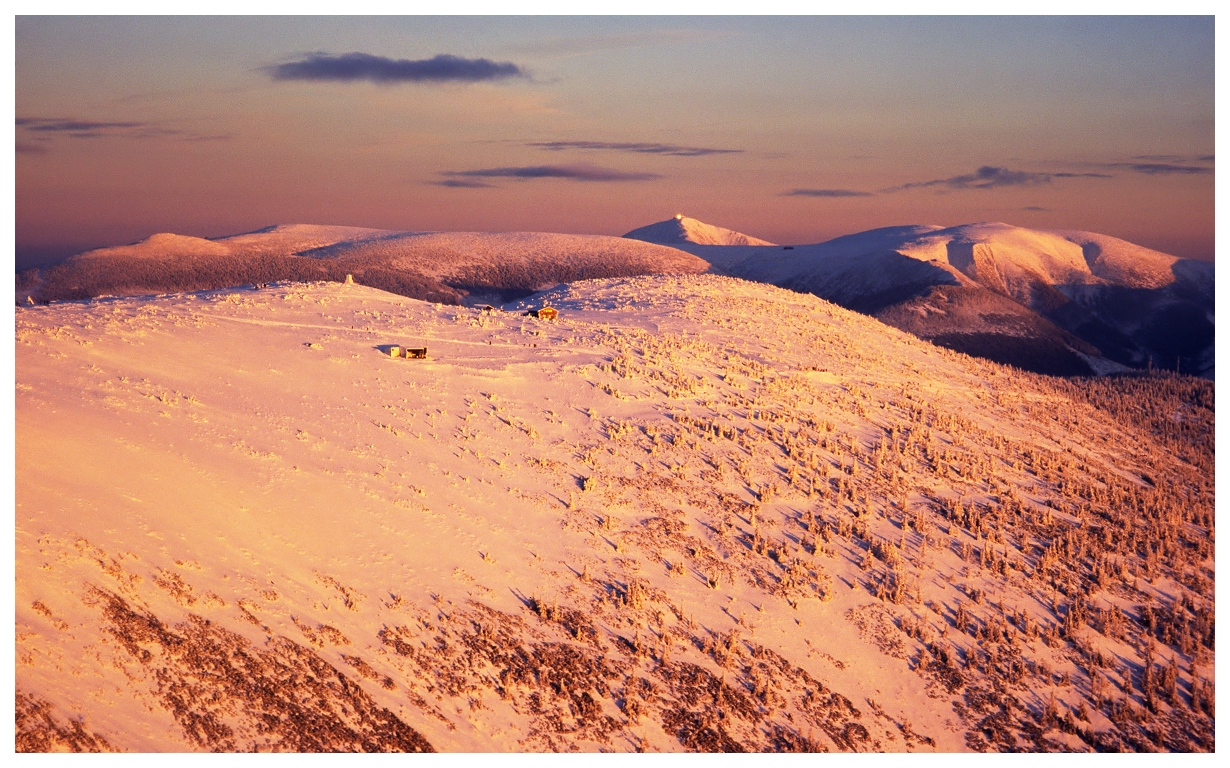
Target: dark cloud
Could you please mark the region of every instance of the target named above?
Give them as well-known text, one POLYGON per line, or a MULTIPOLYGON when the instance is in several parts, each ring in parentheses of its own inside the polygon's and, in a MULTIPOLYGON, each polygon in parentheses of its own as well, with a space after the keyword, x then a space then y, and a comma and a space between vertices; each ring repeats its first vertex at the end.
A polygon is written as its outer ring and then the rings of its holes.
POLYGON ((1150 175, 1196 175, 1211 174, 1215 171, 1212 167, 1168 163, 1113 163, 1108 166, 1126 168, 1138 173, 1150 175))
POLYGON ((530 142, 527 146, 556 151, 568 149, 606 150, 687 157, 740 153, 744 150, 681 146, 658 143, 632 143, 589 141, 554 141, 552 142, 530 142))
POLYGON ((1003 187, 1026 186, 1046 184, 1057 178, 1111 178, 1108 174, 1088 172, 1071 172, 1041 173, 1016 170, 993 166, 982 166, 973 173, 923 182, 912 182, 884 191, 898 191, 921 188, 942 187, 953 189, 990 189, 1003 187))
POLYGON ((17 141, 15 148, 16 154, 46 154, 48 150, 46 147, 40 144, 17 141))
POLYGON ((267 68, 274 80, 331 81, 351 82, 366 81, 380 84, 489 81, 529 76, 522 68, 510 62, 496 62, 483 58, 471 59, 445 54, 422 60, 395 59, 363 53, 355 52, 341 55, 314 53, 299 60, 276 65, 267 68))
POLYGON ((802 188, 783 193, 783 196, 795 196, 825 198, 838 198, 869 197, 875 193, 861 191, 840 189, 818 189, 802 188))
POLYGON ((1036 206, 1026 206, 1022 208, 1023 211, 1040 212, 1048 212, 1050 209, 1044 207, 1036 206))
POLYGON ((1211 154, 1197 157, 1196 160, 1198 162, 1204 162, 1213 163, 1215 156, 1211 154))
POLYGON ((454 188, 492 188, 492 185, 479 180, 469 179, 459 179, 452 178, 430 182, 429 183, 439 186, 454 188))
POLYGON ((1059 173, 1048 174, 1053 178, 1113 178, 1113 174, 1107 174, 1092 172, 1057 172, 1059 173))
POLYGON ((609 182, 616 181, 643 181, 661 178, 659 174, 626 172, 584 164, 575 165, 554 165, 496 168, 448 172, 443 175, 455 178, 505 178, 522 179, 557 178, 581 181, 609 182))

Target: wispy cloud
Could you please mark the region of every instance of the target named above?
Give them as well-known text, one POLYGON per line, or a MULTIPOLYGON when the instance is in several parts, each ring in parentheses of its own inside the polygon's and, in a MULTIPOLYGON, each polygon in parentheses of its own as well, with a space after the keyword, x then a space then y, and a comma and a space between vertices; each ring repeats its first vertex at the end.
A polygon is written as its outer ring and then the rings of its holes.
POLYGON ((983 190, 1010 187, 1045 185, 1056 179, 1077 178, 1114 178, 1111 174, 1096 172, 1036 172, 1017 170, 996 166, 983 166, 970 173, 939 179, 908 183, 871 192, 845 189, 821 188, 797 188, 780 194, 784 196, 823 198, 845 198, 868 197, 911 190, 933 188, 960 190, 983 190))
POLYGON ((1024 211, 1039 212, 1047 212, 1051 209, 1039 206, 1025 206, 1021 209, 1024 211))
POLYGON ((271 66, 266 68, 274 80, 357 82, 366 81, 381 84, 412 83, 471 82, 491 81, 529 76, 525 70, 512 62, 497 62, 484 58, 469 59, 448 54, 440 54, 428 59, 397 59, 357 52, 344 54, 313 53, 298 60, 271 66))
POLYGON ((972 189, 987 189, 1048 184, 1055 179, 1068 178, 1112 178, 1109 174, 1093 172, 1063 172, 1047 173, 1016 170, 995 166, 982 166, 972 173, 921 182, 913 182, 884 190, 885 192, 923 188, 942 187, 959 190, 972 189))
POLYGON ((1212 167, 1164 162, 1140 162, 1136 163, 1109 163, 1106 167, 1125 168, 1135 172, 1150 175, 1200 175, 1211 174, 1215 171, 1212 167))
POLYGON ((19 117, 14 120, 16 126, 36 134, 62 135, 77 138, 95 138, 107 136, 127 136, 140 138, 179 135, 181 131, 145 122, 125 121, 93 121, 63 118, 27 117, 19 117))
POLYGON ((823 198, 842 198, 869 197, 874 195, 874 193, 863 191, 840 189, 824 189, 800 188, 783 193, 782 196, 793 196, 823 198))
POLYGON ((627 172, 585 164, 573 165, 550 165, 495 168, 446 172, 442 175, 453 178, 468 179, 510 178, 524 180, 532 179, 553 178, 594 182, 646 181, 661 178, 659 174, 649 173, 627 172))
POLYGON ((476 188, 491 188, 495 186, 476 179, 464 179, 450 178, 429 182, 430 183, 439 186, 454 188, 465 188, 469 189, 476 188))
POLYGON ((665 143, 582 141, 552 141, 550 142, 528 142, 526 146, 555 151, 571 149, 618 151, 645 154, 654 154, 685 157, 695 157, 713 155, 743 153, 742 149, 730 149, 683 146, 665 143))
POLYGON ((189 142, 210 142, 231 140, 234 134, 226 133, 203 134, 192 131, 143 121, 98 121, 56 117, 17 117, 14 126, 24 131, 29 138, 38 140, 38 144, 25 143, 28 148, 24 151, 33 153, 46 152, 50 142, 56 138, 87 139, 114 138, 147 139, 168 139, 189 142))
POLYGON ((47 147, 41 144, 18 141, 15 146, 16 154, 30 154, 39 155, 48 153, 47 147))
POLYGON ((1105 162, 1090 162, 1080 164, 1086 167, 1128 171, 1146 175, 1208 175, 1214 173, 1213 165, 1215 158, 1214 154, 1198 155, 1166 154, 1143 154, 1132 156, 1123 161, 1105 162))

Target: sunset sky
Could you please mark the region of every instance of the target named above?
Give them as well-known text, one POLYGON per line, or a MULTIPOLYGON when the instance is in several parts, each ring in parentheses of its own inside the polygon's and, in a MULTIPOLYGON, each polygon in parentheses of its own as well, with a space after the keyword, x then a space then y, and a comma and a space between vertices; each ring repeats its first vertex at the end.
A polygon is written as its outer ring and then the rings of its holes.
POLYGON ((616 235, 678 213, 776 242, 806 243, 879 226, 1000 221, 1031 227, 1093 230, 1185 257, 1214 258, 1214 25, 1212 17, 1157 18, 734 18, 692 17, 551 18, 16 18, 16 247, 18 266, 166 232, 212 237, 283 223, 341 224, 407 230, 525 230, 616 235))

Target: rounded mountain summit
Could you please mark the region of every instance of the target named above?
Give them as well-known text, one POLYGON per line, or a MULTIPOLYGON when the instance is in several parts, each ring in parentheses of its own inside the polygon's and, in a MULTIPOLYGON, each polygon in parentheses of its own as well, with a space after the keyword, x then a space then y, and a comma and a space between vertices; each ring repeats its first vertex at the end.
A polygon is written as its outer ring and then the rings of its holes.
POLYGON ((699 245, 715 245, 774 246, 774 243, 747 235, 728 229, 707 224, 677 213, 673 218, 635 229, 625 234, 625 238, 666 245, 687 243, 699 245))

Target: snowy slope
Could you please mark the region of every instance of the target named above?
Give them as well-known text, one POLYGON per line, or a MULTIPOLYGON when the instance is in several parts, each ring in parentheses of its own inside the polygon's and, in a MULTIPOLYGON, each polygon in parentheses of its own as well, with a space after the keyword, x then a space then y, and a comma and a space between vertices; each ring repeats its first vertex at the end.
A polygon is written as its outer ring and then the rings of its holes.
POLYGON ((462 232, 438 233, 394 233, 384 236, 340 243, 327 247, 302 252, 307 257, 336 260, 349 264, 412 271, 450 283, 536 290, 574 279, 666 273, 699 273, 708 266, 694 256, 675 248, 606 236, 523 232, 501 233, 462 232))
POLYGON ((272 226, 252 232, 219 238, 218 242, 226 245, 235 253, 263 253, 292 254, 341 242, 365 239, 393 234, 388 230, 342 226, 298 224, 272 226))
POLYGON ((55 304, 16 312, 16 667, 18 747, 26 749, 222 750, 721 750, 1212 749, 1213 722, 1200 705, 1212 675, 1212 391, 1207 382, 1143 379, 1129 395, 1037 377, 946 351, 811 296, 718 276, 627 277, 561 286, 520 306, 558 306, 558 321, 419 302, 358 285, 323 283, 55 304), (1137 622, 1139 604, 1158 606, 1156 663, 1178 657, 1177 700, 1149 694, 1158 713, 1145 725, 1140 673, 1148 630, 1137 622), (389 344, 428 347, 426 361, 389 358, 389 344), (1148 557, 1122 542, 1163 541, 1148 557))
POLYGON ((1040 231, 994 222, 943 228, 929 224, 877 229, 786 250, 778 247, 676 245, 710 262, 710 271, 808 292, 858 311, 873 314, 908 331, 959 350, 977 354, 1000 345, 1006 353, 992 357, 1040 372, 1072 374, 1130 366, 1144 368, 1149 360, 1184 361, 1182 370, 1211 376, 1213 355, 1213 265, 1183 260, 1104 235, 1075 231, 1040 231), (895 311, 909 305, 916 309, 940 295, 942 303, 971 302, 971 306, 948 314, 953 326, 942 330, 934 320, 920 325, 917 311, 895 311), (982 318, 975 309, 997 303, 981 292, 986 291, 1017 303, 1015 332, 1004 334, 997 326, 1001 310, 982 318), (1032 333, 1029 352, 1007 354, 1032 333), (1081 359, 1091 355, 1095 362, 1088 365, 1081 359))
POLYGON ((96 249, 84 252, 71 258, 80 260, 114 258, 162 259, 174 256, 205 257, 231 256, 232 251, 227 245, 212 240, 169 233, 158 233, 134 244, 96 249))
MULTIPOLYGON (((1170 270, 1178 259, 1107 236, 1083 232, 1052 233, 997 223, 985 223, 946 228, 931 226, 908 226, 877 229, 787 251, 769 248, 740 250, 738 262, 727 259, 722 270, 739 276, 752 275, 775 284, 811 279, 835 269, 846 268, 843 262, 892 253, 925 263, 943 264, 988 288, 1028 305, 1037 283, 1058 286, 1111 283, 1131 288, 1159 288, 1175 280, 1170 270)), ((865 282, 892 280, 897 274, 862 277, 865 282)), ((862 270, 879 273, 882 265, 868 263, 862 270)))
POLYGON ((190 257, 198 258, 262 254, 291 255, 303 250, 322 247, 346 240, 385 235, 389 231, 356 227, 293 224, 273 226, 252 232, 212 239, 207 239, 161 232, 134 244, 96 249, 77 255, 73 259, 128 258, 163 259, 190 257))
POLYGON ((701 245, 730 245, 773 246, 773 243, 730 230, 701 222, 695 219, 678 214, 674 218, 635 229, 627 233, 623 237, 647 242, 671 245, 686 243, 701 245))
POLYGON ((1181 259, 1113 237, 1090 232, 1060 230, 1053 233, 1068 241, 1080 246, 1091 273, 1111 283, 1130 288, 1156 289, 1166 286, 1175 281, 1174 267, 1181 259))

